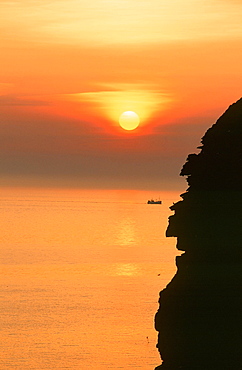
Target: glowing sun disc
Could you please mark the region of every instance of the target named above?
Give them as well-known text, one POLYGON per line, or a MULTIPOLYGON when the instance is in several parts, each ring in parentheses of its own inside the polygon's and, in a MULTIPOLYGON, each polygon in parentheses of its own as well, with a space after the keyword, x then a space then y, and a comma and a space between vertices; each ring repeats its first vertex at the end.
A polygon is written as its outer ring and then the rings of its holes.
POLYGON ((126 111, 121 114, 119 118, 119 123, 122 128, 126 130, 132 130, 136 129, 139 125, 140 121, 139 117, 135 112, 131 111, 126 111))

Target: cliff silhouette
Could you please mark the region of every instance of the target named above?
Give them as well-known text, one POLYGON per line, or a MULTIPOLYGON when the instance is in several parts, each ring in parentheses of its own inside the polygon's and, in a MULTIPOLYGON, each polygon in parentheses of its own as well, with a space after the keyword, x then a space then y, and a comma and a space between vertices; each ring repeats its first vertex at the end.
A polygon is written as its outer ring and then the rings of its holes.
POLYGON ((166 236, 171 237, 177 237, 177 249, 185 252, 180 256, 176 258, 177 272, 171 281, 164 290, 160 292, 159 307, 155 317, 155 327, 158 332, 158 340, 157 347, 164 362, 155 369, 168 370, 194 370, 198 369, 205 370, 227 369, 234 370, 242 369, 242 99, 231 105, 228 109, 206 133, 202 139, 199 154, 190 154, 181 171, 181 176, 186 176, 189 187, 185 193, 181 195, 182 200, 169 207, 174 211, 174 215, 170 216, 166 236))

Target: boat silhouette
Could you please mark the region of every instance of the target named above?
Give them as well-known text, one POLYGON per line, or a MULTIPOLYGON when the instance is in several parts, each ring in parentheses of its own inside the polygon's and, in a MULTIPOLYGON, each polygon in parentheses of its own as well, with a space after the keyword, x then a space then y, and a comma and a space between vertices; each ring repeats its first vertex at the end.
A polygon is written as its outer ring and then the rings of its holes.
POLYGON ((147 201, 147 204, 162 204, 162 201, 161 200, 157 200, 151 199, 147 201))

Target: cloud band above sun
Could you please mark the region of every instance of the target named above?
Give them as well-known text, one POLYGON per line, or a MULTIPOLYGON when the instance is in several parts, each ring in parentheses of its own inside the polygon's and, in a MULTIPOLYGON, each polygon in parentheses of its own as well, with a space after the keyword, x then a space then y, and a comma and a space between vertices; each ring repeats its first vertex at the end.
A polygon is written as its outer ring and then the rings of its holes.
POLYGON ((79 102, 89 102, 107 118, 115 125, 118 123, 120 115, 124 112, 131 111, 136 113, 140 120, 140 125, 145 125, 148 119, 156 112, 165 109, 169 103, 173 100, 170 94, 154 89, 145 89, 143 85, 133 84, 135 85, 117 84, 115 90, 111 88, 105 90, 94 92, 88 92, 72 94, 68 94, 66 98, 72 101, 79 102))

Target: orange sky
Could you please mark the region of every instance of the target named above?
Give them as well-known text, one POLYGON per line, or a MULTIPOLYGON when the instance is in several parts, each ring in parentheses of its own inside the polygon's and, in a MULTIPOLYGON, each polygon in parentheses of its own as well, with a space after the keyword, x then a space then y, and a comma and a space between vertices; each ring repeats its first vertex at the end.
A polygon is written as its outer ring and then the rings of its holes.
POLYGON ((242 75, 242 4, 240 0, 118 0, 92 0, 19 0, 0 2, 1 34, 0 102, 0 186, 49 186, 90 188, 177 189, 187 187, 183 180, 179 178, 180 169, 189 153, 195 151, 203 134, 230 105, 241 97, 242 75), (124 131, 118 124, 119 115, 128 109, 139 114, 141 121, 139 128, 133 131, 124 131))

